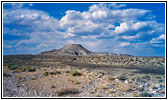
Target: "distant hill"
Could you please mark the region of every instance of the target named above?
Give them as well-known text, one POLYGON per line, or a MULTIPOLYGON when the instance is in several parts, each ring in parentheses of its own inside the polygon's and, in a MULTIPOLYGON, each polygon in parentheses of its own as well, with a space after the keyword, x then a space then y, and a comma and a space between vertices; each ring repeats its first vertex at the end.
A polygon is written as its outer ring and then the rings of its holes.
POLYGON ((57 50, 55 49, 54 49, 50 51, 45 51, 40 53, 40 55, 75 55, 77 56, 82 55, 80 56, 84 55, 88 55, 101 56, 132 56, 127 54, 122 54, 110 53, 102 52, 98 53, 92 52, 84 48, 82 45, 78 44, 68 44, 66 45, 62 48, 57 50))
POLYGON ((94 53, 86 49, 82 46, 79 44, 69 44, 65 45, 63 48, 56 50, 57 49, 50 50, 52 51, 46 51, 39 54, 46 55, 54 54, 65 55, 87 55, 92 54, 94 53))

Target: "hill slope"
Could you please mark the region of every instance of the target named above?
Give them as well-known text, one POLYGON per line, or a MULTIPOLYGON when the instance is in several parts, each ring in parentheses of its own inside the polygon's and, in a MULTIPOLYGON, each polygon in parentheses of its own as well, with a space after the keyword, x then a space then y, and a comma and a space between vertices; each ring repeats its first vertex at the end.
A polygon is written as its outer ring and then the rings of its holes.
POLYGON ((52 51, 46 51, 39 54, 46 55, 58 54, 63 55, 86 55, 94 53, 86 49, 82 46, 79 44, 68 44, 66 45, 62 48, 57 50, 56 49, 50 50, 52 51))

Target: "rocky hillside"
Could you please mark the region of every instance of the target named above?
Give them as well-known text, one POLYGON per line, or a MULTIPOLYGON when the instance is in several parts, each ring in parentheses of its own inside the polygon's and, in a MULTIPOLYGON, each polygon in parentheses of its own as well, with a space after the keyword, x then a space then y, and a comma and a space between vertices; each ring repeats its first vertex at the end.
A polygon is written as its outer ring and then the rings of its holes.
POLYGON ((50 50, 52 51, 46 51, 39 54, 46 55, 58 54, 63 55, 85 55, 92 54, 94 53, 86 49, 82 46, 79 44, 69 44, 65 45, 63 48, 56 50, 57 49, 50 50))
POLYGON ((62 48, 57 50, 55 49, 54 49, 50 51, 46 51, 39 54, 42 55, 73 55, 80 56, 78 55, 82 56, 85 55, 100 56, 130 56, 132 55, 124 54, 119 54, 113 53, 101 52, 97 52, 99 53, 92 52, 84 48, 82 45, 78 44, 68 44, 66 45, 62 48))

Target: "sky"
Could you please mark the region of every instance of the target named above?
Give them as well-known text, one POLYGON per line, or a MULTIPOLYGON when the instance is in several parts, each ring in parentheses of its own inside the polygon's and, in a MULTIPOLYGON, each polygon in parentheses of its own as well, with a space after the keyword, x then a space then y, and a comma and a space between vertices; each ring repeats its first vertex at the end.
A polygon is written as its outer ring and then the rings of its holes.
POLYGON ((24 54, 37 54, 41 52, 54 49, 58 49, 62 47, 67 44, 80 44, 87 49, 94 52, 104 52, 115 53, 128 54, 136 56, 165 56, 165 3, 3 3, 3 55, 24 54))

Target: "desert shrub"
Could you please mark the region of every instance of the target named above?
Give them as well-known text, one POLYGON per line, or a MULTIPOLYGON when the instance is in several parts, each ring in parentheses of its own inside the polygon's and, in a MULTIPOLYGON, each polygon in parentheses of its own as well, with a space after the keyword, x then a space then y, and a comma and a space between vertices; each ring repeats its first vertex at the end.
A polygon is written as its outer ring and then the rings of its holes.
POLYGON ((89 70, 89 67, 86 67, 86 70, 89 70))
POLYGON ((60 89, 58 92, 57 90, 57 95, 60 96, 71 94, 78 94, 79 92, 80 91, 74 88, 64 88, 60 89))
POLYGON ((15 70, 20 67, 16 65, 12 65, 12 66, 8 68, 11 70, 15 70))
POLYGON ((31 72, 35 72, 36 70, 36 68, 34 67, 28 67, 28 71, 31 72))
POLYGON ((145 92, 141 93, 138 95, 141 97, 151 97, 153 96, 149 93, 145 92))
POLYGON ((150 76, 146 75, 147 76, 143 76, 142 78, 148 80, 150 80, 150 76))
POLYGON ((82 74, 80 72, 75 69, 74 69, 70 71, 70 74, 73 76, 80 76, 82 74))
POLYGON ((13 66, 11 64, 7 64, 7 66, 10 70, 10 66, 11 67, 13 66))
POLYGON ((65 73, 69 73, 71 71, 66 70, 65 73))
POLYGON ((124 81, 128 79, 125 75, 122 75, 118 77, 119 80, 124 81))
POLYGON ((56 71, 54 72, 49 72, 50 75, 62 74, 61 73, 60 71, 56 71))
POLYGON ((15 69, 15 72, 22 72, 26 71, 26 68, 22 67, 18 67, 20 68, 15 69))
POLYGON ((49 74, 49 72, 44 72, 43 74, 44 76, 48 76, 49 74))
POLYGON ((50 75, 56 75, 56 73, 54 72, 49 72, 50 75))

